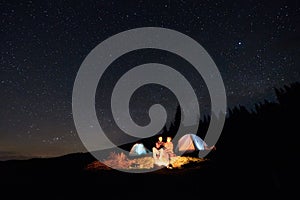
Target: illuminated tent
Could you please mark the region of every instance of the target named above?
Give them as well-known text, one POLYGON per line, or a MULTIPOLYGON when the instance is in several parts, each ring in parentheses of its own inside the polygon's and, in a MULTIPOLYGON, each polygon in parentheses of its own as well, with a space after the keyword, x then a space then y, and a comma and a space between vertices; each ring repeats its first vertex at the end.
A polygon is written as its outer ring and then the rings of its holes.
POLYGON ((129 156, 135 156, 146 155, 148 152, 149 154, 149 152, 142 143, 137 143, 133 145, 129 153, 129 156))
POLYGON ((207 148, 207 144, 198 136, 190 133, 183 136, 178 140, 178 144, 177 145, 176 150, 180 152, 185 152, 187 153, 197 151, 204 150, 207 148))

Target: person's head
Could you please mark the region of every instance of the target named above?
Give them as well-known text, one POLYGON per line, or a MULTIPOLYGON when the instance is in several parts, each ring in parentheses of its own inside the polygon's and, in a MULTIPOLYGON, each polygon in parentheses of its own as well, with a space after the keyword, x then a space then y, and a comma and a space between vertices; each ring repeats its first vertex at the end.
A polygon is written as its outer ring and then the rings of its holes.
POLYGON ((163 139, 162 136, 159 136, 158 139, 161 143, 163 139))
POLYGON ((171 142, 172 138, 171 137, 167 137, 167 142, 171 142))

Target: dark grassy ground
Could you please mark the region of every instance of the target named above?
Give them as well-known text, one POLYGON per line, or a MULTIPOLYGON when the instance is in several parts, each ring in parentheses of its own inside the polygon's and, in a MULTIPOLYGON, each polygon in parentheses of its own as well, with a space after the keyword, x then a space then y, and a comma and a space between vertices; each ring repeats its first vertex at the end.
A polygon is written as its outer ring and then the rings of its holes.
MULTIPOLYGON (((86 166, 95 160, 89 153, 73 154, 57 158, 43 159, 33 159, 21 161, 10 161, 0 162, 0 170, 1 184, 14 188, 30 188, 34 190, 37 188, 55 188, 55 190, 63 193, 70 190, 81 191, 88 191, 87 195, 96 190, 96 191, 104 194, 108 193, 111 195, 122 195, 123 191, 129 192, 138 193, 143 191, 149 195, 153 195, 155 191, 172 191, 171 195, 175 197, 183 192, 190 192, 185 195, 192 195, 193 190, 198 193, 202 191, 209 195, 215 195, 219 194, 238 197, 241 194, 254 195, 262 195, 270 197, 281 195, 288 196, 294 193, 298 189, 298 184, 293 181, 299 168, 287 162, 271 168, 253 158, 249 158, 248 164, 238 160, 228 160, 228 162, 217 158, 217 151, 209 160, 201 163, 188 165, 181 169, 169 169, 165 168, 155 171, 147 173, 128 173, 115 170, 103 170, 89 171, 85 170, 86 166), (114 194, 109 192, 110 188, 117 190, 114 194)), ((73 193, 68 192, 68 194, 73 196, 73 193)))

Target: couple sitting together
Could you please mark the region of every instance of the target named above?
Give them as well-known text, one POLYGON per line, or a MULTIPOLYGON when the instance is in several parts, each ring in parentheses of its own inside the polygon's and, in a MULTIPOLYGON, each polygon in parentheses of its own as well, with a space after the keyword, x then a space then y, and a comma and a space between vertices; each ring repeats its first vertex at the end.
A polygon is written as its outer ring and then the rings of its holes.
POLYGON ((170 163, 170 158, 176 156, 173 151, 174 147, 171 137, 167 137, 167 141, 165 142, 163 142, 163 139, 161 135, 158 139, 158 140, 155 145, 156 146, 152 148, 153 156, 154 159, 157 164, 161 163, 162 162, 166 162, 166 165, 169 165, 170 163))

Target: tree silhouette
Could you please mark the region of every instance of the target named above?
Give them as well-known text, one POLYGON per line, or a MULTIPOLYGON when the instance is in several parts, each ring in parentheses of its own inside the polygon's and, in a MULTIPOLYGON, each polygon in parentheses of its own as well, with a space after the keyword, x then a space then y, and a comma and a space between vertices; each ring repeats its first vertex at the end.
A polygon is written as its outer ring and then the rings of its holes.
POLYGON ((181 123, 181 110, 180 105, 177 105, 176 111, 175 114, 174 119, 171 123, 170 128, 169 126, 169 131, 167 132, 168 136, 174 137, 176 134, 178 130, 181 123))

